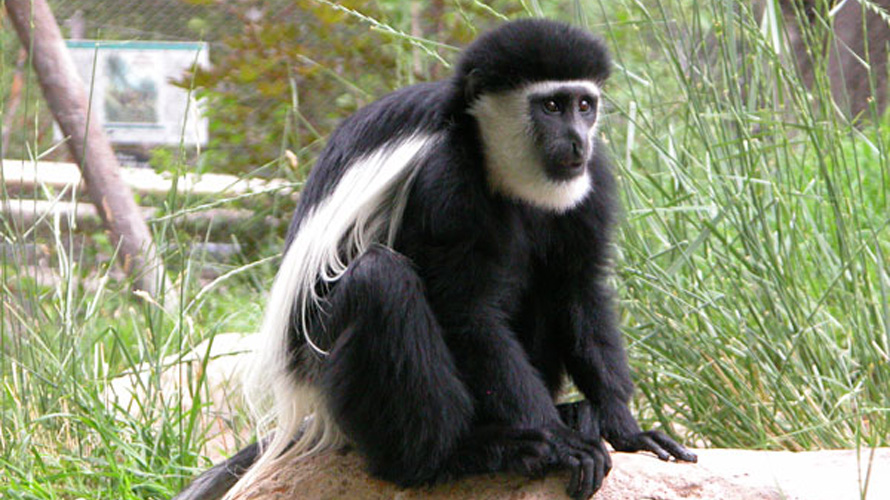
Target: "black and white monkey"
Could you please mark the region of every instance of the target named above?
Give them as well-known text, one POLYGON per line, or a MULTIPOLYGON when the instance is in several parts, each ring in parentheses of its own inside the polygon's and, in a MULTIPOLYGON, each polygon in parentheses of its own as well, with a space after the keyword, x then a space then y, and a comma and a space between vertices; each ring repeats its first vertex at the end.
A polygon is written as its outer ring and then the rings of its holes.
POLYGON ((372 475, 403 486, 421 485, 478 473, 510 471, 534 476, 555 469, 570 469, 569 495, 586 499, 598 489, 612 466, 603 438, 620 451, 649 451, 666 460, 696 461, 696 456, 659 431, 642 431, 627 407, 633 387, 608 285, 610 236, 617 209, 614 181, 603 146, 596 135, 609 58, 602 42, 583 30, 543 19, 510 22, 480 37, 464 51, 453 78, 403 88, 354 113, 332 135, 305 185, 288 234, 286 249, 267 307, 252 395, 272 395, 277 428, 261 449, 255 444, 197 479, 177 499, 214 498, 253 464, 240 484, 249 483, 257 470, 275 466, 281 458, 349 444, 363 456, 372 475), (567 374, 587 400, 558 407, 554 401, 567 374))

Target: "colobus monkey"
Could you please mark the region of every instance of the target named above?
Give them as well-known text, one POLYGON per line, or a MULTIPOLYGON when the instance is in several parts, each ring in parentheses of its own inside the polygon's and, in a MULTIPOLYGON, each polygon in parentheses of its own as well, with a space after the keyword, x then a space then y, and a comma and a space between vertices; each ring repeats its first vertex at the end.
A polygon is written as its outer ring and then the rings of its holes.
POLYGON ((628 409, 632 383, 613 308, 613 293, 609 286, 609 241, 617 207, 614 182, 604 148, 596 136, 609 58, 603 43, 585 31, 552 21, 522 19, 485 34, 466 49, 451 79, 403 88, 356 112, 333 133, 306 183, 288 233, 285 254, 270 296, 251 396, 271 394, 278 428, 262 447, 254 445, 203 476, 177 498, 206 498, 226 487, 255 461, 240 484, 248 484, 258 470, 274 466, 284 457, 350 444, 363 456, 372 475, 403 486, 422 485, 472 474, 505 471, 536 475, 555 469, 570 469, 569 495, 586 499, 596 491, 612 465, 603 438, 620 451, 651 451, 664 460, 696 461, 696 456, 659 431, 642 431, 628 409), (567 373, 587 401, 560 408, 553 402, 567 373))

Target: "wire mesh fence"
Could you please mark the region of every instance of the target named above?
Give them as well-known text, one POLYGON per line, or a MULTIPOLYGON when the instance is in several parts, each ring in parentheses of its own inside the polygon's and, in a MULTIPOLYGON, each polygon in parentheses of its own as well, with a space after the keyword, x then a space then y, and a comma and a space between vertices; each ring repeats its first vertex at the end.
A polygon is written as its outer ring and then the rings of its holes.
MULTIPOLYGON (((219 41, 239 28, 234 16, 226 15, 227 10, 209 2, 192 2, 181 0, 127 0, 113 1, 91 0, 48 0, 64 38, 71 40, 191 41, 204 41, 219 48, 219 41)), ((0 83, 3 123, 2 156, 6 158, 31 158, 42 155, 43 159, 69 160, 66 147, 58 147, 59 135, 53 128, 53 121, 48 107, 44 104, 34 76, 29 67, 26 53, 6 19, 0 18, 3 28, 0 32, 0 83)), ((149 157, 147 148, 142 157, 149 157)))
POLYGON ((237 17, 227 13, 225 6, 212 2, 191 2, 180 0, 50 0, 50 4, 63 31, 63 35, 69 38, 92 39, 180 41, 187 40, 214 41, 238 29, 237 17))
MULTIPOLYGON (((387 38, 364 22, 343 23, 350 16, 330 4, 287 0, 47 0, 67 40, 178 42, 206 42, 210 60, 203 77, 190 82, 197 96, 210 98, 210 143, 204 144, 198 160, 212 170, 234 173, 251 171, 282 157, 286 150, 293 150, 303 165, 316 153, 321 140, 335 122, 371 97, 406 82, 405 74, 421 66, 400 64, 408 44, 391 35, 387 38)), ((11 99, 12 79, 30 80, 27 60, 12 30, 5 26, 2 34, 3 72, 4 126, 3 156, 22 158, 49 151, 47 159, 68 160, 65 147, 55 147, 59 134, 53 134, 51 115, 41 103, 36 85, 20 86, 31 91, 11 99)), ((159 162, 171 156, 156 148, 116 147, 139 155, 143 165, 152 155, 159 162)), ((398 30, 410 30, 410 21, 398 2, 388 2, 398 8, 387 17, 400 24, 398 30)), ((347 2, 379 17, 382 11, 378 2, 347 2)), ((189 73, 178 79, 188 87, 189 73)))

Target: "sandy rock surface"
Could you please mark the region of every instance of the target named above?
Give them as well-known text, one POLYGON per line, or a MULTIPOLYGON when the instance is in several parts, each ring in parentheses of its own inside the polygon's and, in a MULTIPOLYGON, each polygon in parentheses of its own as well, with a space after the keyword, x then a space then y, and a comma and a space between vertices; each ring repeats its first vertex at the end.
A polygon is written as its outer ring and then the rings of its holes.
MULTIPOLYGON (((633 499, 668 500, 711 499, 792 500, 832 500, 861 499, 857 470, 861 468, 863 480, 869 463, 869 450, 864 450, 858 462, 855 451, 846 450, 797 453, 764 451, 724 450, 699 450, 699 464, 666 463, 644 454, 613 453, 613 469, 595 500, 629 500, 633 499)), ((247 493, 235 497, 239 500, 330 499, 343 498, 368 499, 495 499, 528 500, 566 498, 564 491, 568 474, 555 474, 536 481, 509 475, 481 476, 428 489, 405 490, 369 477, 363 470, 361 460, 354 454, 329 453, 292 464, 265 477, 247 493)), ((879 449, 871 460, 872 468, 867 500, 890 500, 890 449, 879 449)))

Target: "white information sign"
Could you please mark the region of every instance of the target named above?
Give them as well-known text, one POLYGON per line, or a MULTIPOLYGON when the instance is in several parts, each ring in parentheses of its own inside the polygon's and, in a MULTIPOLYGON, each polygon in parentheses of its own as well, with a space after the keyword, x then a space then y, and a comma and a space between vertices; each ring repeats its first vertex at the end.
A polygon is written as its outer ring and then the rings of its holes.
POLYGON ((114 144, 179 144, 183 141, 189 144, 207 144, 208 124, 202 113, 202 107, 187 90, 173 85, 171 80, 179 80, 196 64, 204 67, 209 63, 207 43, 198 42, 108 41, 66 41, 76 66, 91 98, 92 117, 101 123, 114 144))

